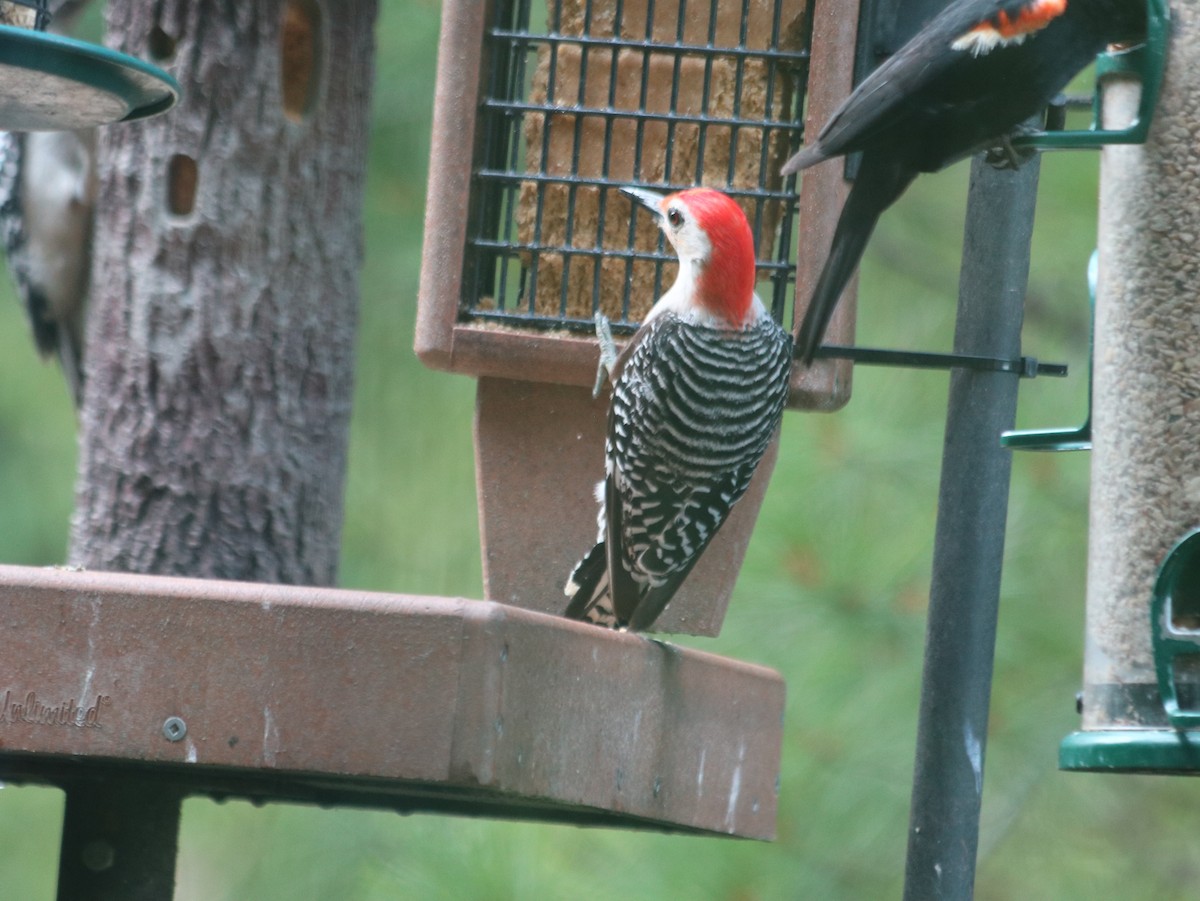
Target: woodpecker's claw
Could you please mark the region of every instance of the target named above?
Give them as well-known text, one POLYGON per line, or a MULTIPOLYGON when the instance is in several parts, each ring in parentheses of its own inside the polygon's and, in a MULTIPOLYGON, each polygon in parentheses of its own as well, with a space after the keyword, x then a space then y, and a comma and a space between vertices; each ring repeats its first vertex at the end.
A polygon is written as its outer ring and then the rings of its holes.
POLYGON ((617 358, 617 351, 611 332, 610 323, 607 317, 598 310, 595 314, 595 325, 600 353, 596 379, 593 391, 593 398, 598 397, 601 391, 606 377, 611 381, 617 358))

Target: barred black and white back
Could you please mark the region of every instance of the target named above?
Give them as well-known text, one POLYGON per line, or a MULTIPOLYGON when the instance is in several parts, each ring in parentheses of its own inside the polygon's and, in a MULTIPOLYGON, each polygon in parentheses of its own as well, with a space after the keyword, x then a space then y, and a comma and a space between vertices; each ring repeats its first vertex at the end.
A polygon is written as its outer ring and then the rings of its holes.
POLYGON ((643 630, 658 618, 747 487, 779 425, 787 393, 792 354, 791 337, 759 306, 760 314, 745 330, 711 327, 670 312, 649 319, 622 354, 616 370, 606 446, 607 464, 599 542, 574 570, 566 591, 572 596, 566 616, 643 630))

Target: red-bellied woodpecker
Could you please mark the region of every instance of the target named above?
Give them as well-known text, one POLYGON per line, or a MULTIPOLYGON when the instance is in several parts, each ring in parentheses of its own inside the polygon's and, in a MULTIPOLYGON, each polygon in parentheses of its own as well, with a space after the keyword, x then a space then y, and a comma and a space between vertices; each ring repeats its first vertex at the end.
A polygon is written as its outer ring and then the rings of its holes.
POLYGON ((779 426, 788 388, 793 343, 755 294, 755 254, 751 231, 741 208, 723 192, 698 187, 667 196, 640 189, 622 189, 653 212, 680 260, 677 281, 659 300, 608 371, 613 384, 606 445, 606 477, 596 491, 602 506, 598 543, 577 565, 564 589, 571 598, 566 616, 636 630, 648 628, 660 615, 741 496, 779 426))
POLYGON ((863 152, 857 175, 840 217, 828 256, 804 317, 797 340, 798 354, 807 364, 812 361, 842 291, 855 270, 878 218, 905 190, 919 173, 936 171, 978 150, 1004 144, 1011 164, 1017 163, 1007 137, 1041 109, 1109 43, 1139 39, 1146 29, 1147 0, 958 0, 940 13, 895 54, 867 77, 833 113, 813 142, 786 162, 781 170, 785 175, 847 153, 863 152))

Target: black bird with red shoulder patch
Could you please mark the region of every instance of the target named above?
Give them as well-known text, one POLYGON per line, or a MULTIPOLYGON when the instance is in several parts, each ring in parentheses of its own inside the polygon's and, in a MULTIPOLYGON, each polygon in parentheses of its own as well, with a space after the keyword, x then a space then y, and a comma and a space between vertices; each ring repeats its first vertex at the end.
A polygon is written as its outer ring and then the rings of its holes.
POLYGON ((935 17, 902 48, 870 74, 837 109, 812 143, 787 161, 782 168, 784 176, 837 156, 862 151, 861 164, 836 228, 831 248, 801 326, 796 353, 809 365, 812 361, 840 296, 858 264, 880 214, 895 202, 919 173, 936 171, 977 151, 998 145, 1040 110, 1109 44, 1136 41, 1145 34, 1146 0, 958 0, 935 17))

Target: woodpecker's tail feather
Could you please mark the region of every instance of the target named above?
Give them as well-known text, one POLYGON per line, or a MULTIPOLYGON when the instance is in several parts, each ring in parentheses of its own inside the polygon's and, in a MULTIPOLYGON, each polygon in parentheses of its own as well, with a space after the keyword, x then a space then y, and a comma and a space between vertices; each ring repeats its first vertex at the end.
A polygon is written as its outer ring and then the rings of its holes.
POLYGON ((608 575, 606 543, 601 541, 592 548, 575 567, 564 588, 564 593, 572 599, 563 614, 568 618, 579 619, 609 628, 616 628, 618 624, 613 610, 608 575))
POLYGON ((27 289, 26 305, 36 348, 44 360, 56 353, 77 410, 81 407, 83 388, 83 340, 79 330, 82 324, 75 319, 60 321, 55 318, 49 301, 43 292, 32 286, 27 289))
POLYGON ((867 243, 882 212, 895 201, 915 178, 916 172, 893 164, 885 159, 874 159, 864 155, 858 174, 841 212, 828 255, 800 328, 797 341, 797 354, 805 365, 811 365, 839 299, 860 261, 867 243))
POLYGON ((648 629, 661 615, 673 598, 678 586, 678 582, 656 590, 652 589, 639 604, 630 618, 627 628, 631 631, 641 632, 648 629))

